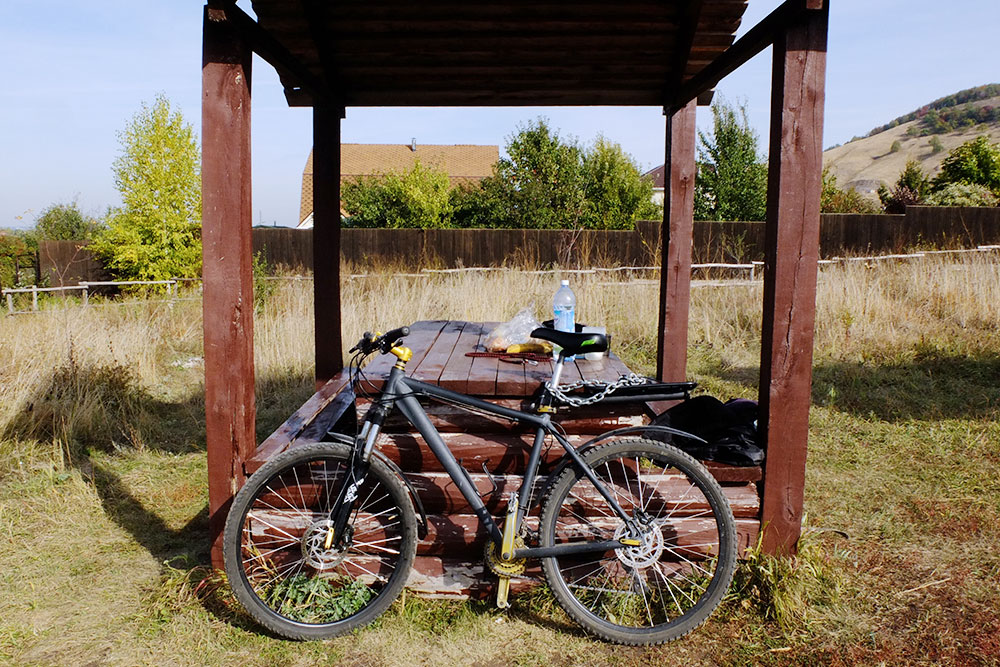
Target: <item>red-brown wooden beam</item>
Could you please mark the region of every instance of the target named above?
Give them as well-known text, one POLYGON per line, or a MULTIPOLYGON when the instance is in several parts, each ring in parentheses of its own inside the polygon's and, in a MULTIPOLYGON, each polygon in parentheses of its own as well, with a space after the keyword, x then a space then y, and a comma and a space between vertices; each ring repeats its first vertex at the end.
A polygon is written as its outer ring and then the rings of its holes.
POLYGON ((767 443, 762 514, 764 533, 762 548, 769 553, 794 553, 801 532, 811 386, 811 372, 819 239, 823 115, 828 10, 802 13, 799 22, 787 27, 775 42, 773 56, 772 103, 765 250, 764 301, 759 398, 761 411, 760 421, 767 443))
POLYGON ((684 381, 686 374, 686 367, 693 228, 693 216, 695 177, 696 101, 692 100, 680 110, 667 117, 665 164, 664 169, 664 218, 661 236, 661 273, 657 365, 657 376, 662 381, 684 381))
POLYGON ((344 110, 317 102, 313 110, 314 145, 313 150, 313 215, 314 221, 313 236, 314 306, 315 330, 315 377, 317 390, 343 369, 343 354, 341 329, 340 268, 340 125, 344 110))
POLYGON ((203 315, 205 374, 206 434, 209 486, 209 514, 212 564, 222 568, 222 530, 232 497, 243 482, 243 461, 256 451, 253 340, 252 250, 251 233, 252 226, 250 149, 251 52, 221 8, 210 5, 205 8, 203 31, 202 165, 203 315))

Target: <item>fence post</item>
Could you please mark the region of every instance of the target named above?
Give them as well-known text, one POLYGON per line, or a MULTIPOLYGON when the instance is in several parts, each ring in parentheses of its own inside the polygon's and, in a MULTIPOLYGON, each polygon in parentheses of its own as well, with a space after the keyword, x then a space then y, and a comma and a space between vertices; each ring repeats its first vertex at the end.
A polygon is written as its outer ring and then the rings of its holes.
POLYGON ((14 310, 12 293, 6 292, 6 298, 9 312, 10 316, 14 314, 14 310))
POLYGON ((32 285, 32 310, 37 312, 38 308, 38 294, 36 285, 32 285))
POLYGON ((85 284, 83 284, 82 292, 83 298, 83 306, 89 306, 89 287, 85 284))

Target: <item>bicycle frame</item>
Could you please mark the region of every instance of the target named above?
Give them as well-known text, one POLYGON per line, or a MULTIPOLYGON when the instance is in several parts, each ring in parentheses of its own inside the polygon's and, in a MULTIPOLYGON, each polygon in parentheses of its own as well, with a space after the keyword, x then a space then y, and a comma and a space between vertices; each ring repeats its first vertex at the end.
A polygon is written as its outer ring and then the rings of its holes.
MULTIPOLYGON (((394 366, 381 392, 381 400, 372 406, 358 439, 365 466, 372 451, 383 421, 393 405, 398 407, 403 416, 417 429, 487 531, 499 550, 502 545, 502 532, 480 496, 467 471, 460 464, 428 417, 417 397, 423 396, 444 401, 470 411, 484 412, 535 427, 535 435, 522 483, 518 492, 518 510, 515 516, 515 531, 520 527, 527 509, 540 462, 541 452, 546 436, 552 435, 565 450, 571 462, 587 477, 616 513, 630 528, 629 537, 640 533, 634 519, 630 517, 582 458, 581 454, 552 426, 550 414, 544 412, 536 414, 508 408, 408 377, 399 366, 394 366)), ((621 548, 630 545, 615 539, 597 542, 583 542, 553 546, 514 549, 513 558, 539 558, 621 548)), ((561 356, 556 365, 553 381, 558 381, 563 361, 561 356)), ((542 405, 547 404, 543 394, 542 405)))

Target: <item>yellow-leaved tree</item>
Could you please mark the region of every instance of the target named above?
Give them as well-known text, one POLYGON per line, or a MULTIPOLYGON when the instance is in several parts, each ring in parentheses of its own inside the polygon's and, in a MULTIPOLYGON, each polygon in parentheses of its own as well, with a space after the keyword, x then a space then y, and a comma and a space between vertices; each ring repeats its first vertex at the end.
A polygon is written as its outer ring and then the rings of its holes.
POLYGON ((201 266, 201 200, 200 151, 193 129, 162 95, 149 107, 145 103, 119 137, 121 152, 113 165, 116 186, 122 196, 122 206, 111 211, 108 216, 106 229, 99 233, 91 248, 113 275, 122 280, 162 280, 178 277, 198 277, 201 266))

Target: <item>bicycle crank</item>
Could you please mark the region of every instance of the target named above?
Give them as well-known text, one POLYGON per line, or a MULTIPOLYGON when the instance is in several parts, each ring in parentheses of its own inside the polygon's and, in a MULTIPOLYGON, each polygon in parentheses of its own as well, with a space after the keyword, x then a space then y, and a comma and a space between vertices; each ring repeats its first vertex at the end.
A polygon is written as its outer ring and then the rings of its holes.
POLYGON ((518 500, 516 495, 512 493, 509 500, 504 529, 501 550, 498 554, 494 540, 488 540, 484 550, 484 559, 488 568, 499 577, 497 596, 497 607, 503 609, 510 607, 508 600, 511 576, 520 576, 525 571, 526 559, 514 559, 512 555, 516 549, 525 548, 525 542, 517 533, 516 518, 518 510, 518 500))

